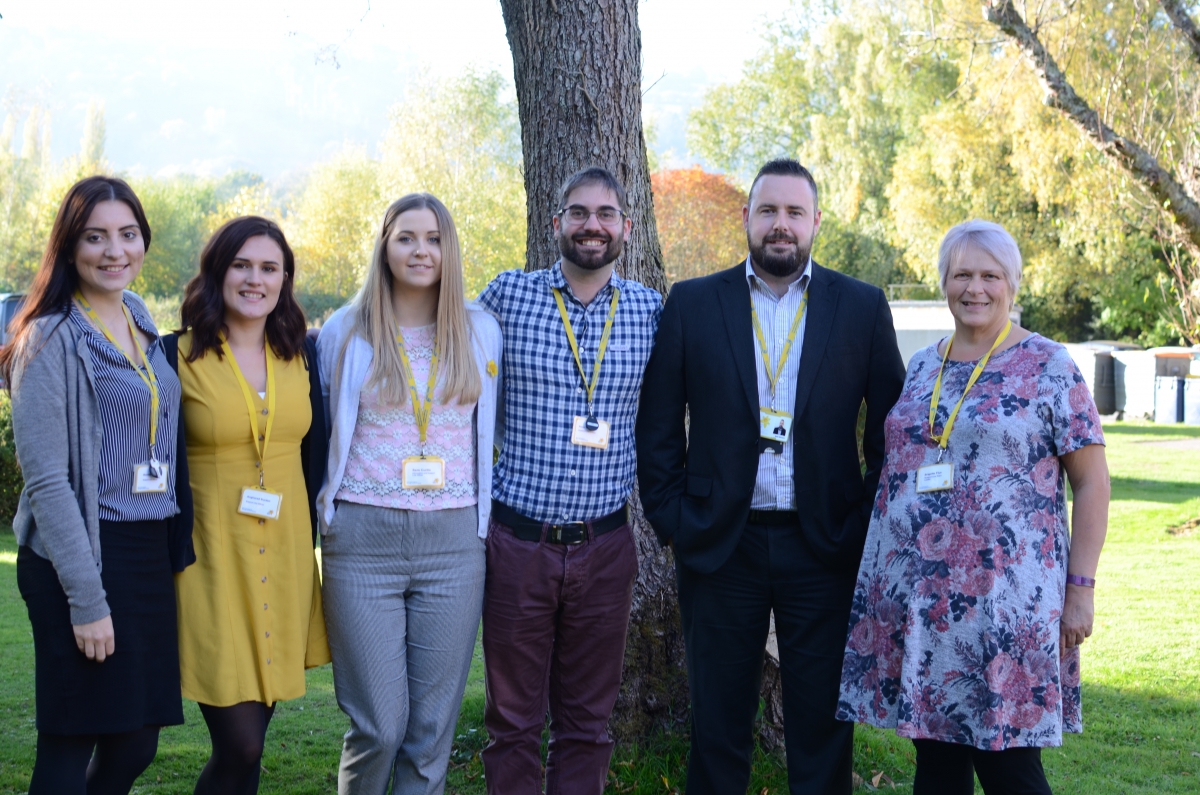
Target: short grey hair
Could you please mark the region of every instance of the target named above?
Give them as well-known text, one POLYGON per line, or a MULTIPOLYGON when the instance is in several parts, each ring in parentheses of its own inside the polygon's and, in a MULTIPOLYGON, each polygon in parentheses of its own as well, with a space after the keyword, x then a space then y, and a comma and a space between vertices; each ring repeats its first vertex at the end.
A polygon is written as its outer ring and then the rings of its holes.
POLYGON ((1022 274, 1022 257, 1016 241, 1001 225, 983 220, 973 219, 957 225, 947 232, 940 245, 938 263, 941 290, 945 296, 948 276, 951 268, 959 264, 970 247, 990 256, 1001 266, 1015 301, 1022 274))

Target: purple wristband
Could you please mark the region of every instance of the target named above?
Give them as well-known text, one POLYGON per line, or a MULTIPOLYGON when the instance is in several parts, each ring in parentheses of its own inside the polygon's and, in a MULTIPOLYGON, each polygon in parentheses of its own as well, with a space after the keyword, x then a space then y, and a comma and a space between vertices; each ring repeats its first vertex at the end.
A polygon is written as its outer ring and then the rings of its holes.
POLYGON ((1094 588, 1097 581, 1093 578, 1085 577, 1080 575, 1068 574, 1066 580, 1067 584, 1078 585, 1076 586, 1094 588))

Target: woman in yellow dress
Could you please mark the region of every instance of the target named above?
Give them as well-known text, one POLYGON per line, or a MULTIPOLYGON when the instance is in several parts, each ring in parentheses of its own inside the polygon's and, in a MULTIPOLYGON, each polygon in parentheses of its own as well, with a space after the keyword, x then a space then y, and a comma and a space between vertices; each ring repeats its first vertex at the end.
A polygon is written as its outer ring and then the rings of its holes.
POLYGON ((212 738, 212 753, 196 784, 195 793, 256 793, 267 727, 277 701, 297 698, 305 694, 305 669, 329 662, 314 552, 315 494, 323 475, 327 444, 314 346, 306 337, 306 320, 293 294, 294 256, 278 226, 265 218, 243 217, 229 222, 216 232, 202 253, 200 272, 188 285, 180 313, 184 330, 178 338, 177 358, 195 511, 196 563, 177 578, 182 693, 198 702, 212 738))

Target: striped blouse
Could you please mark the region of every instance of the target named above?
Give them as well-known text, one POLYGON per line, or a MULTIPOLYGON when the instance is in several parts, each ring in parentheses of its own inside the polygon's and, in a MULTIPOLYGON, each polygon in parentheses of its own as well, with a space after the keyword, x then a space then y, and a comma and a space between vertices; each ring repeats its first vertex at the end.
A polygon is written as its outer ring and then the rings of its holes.
POLYGON ((181 393, 180 381, 166 358, 153 321, 136 302, 126 300, 136 325, 154 340, 146 352, 159 382, 160 402, 155 448, 157 460, 170 466, 166 492, 134 494, 132 490, 134 467, 148 461, 150 392, 123 354, 88 319, 75 303, 71 303, 69 319, 83 335, 91 358, 103 434, 100 452, 99 491, 99 519, 110 521, 145 521, 169 518, 179 512, 175 496, 174 473, 177 427, 181 393))

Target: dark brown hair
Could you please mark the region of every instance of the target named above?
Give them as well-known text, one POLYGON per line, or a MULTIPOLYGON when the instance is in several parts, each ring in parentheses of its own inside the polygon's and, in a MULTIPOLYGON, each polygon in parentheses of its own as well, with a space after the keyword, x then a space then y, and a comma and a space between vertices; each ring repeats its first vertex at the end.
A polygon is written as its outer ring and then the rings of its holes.
POLYGON ((581 187, 588 185, 598 184, 610 190, 617 199, 618 207, 623 213, 627 211, 627 195, 624 187, 611 172, 602 167, 592 166, 578 171, 567 178, 560 187, 557 214, 564 210, 572 192, 581 187))
POLYGON ((74 261, 74 249, 96 205, 105 201, 120 201, 129 207, 140 229, 146 251, 151 243, 151 231, 141 203, 129 185, 118 177, 94 176, 78 181, 66 193, 57 212, 41 262, 21 309, 11 322, 11 342, 0 351, 0 370, 7 382, 11 380, 12 371, 37 353, 29 348, 34 322, 41 317, 61 313, 65 320, 71 298, 79 285, 79 277, 74 261))
POLYGON ((192 333, 192 346, 185 359, 191 363, 211 350, 221 357, 221 334, 227 331, 224 323, 225 307, 223 297, 223 287, 227 272, 242 247, 251 238, 264 235, 278 244, 283 254, 284 279, 276 306, 267 317, 265 331, 267 340, 277 355, 288 362, 303 350, 307 324, 303 311, 296 300, 293 288, 295 272, 294 255, 280 227, 271 220, 257 216, 244 216, 230 220, 217 230, 205 245, 200 258, 200 271, 187 285, 180 311, 182 327, 180 333, 190 329, 192 333))
POLYGON ((754 189, 762 177, 776 175, 799 177, 807 181, 812 189, 814 200, 814 211, 818 206, 818 189, 814 178, 810 171, 793 158, 781 158, 769 161, 761 167, 752 184, 748 196, 748 204, 752 199, 754 189))

